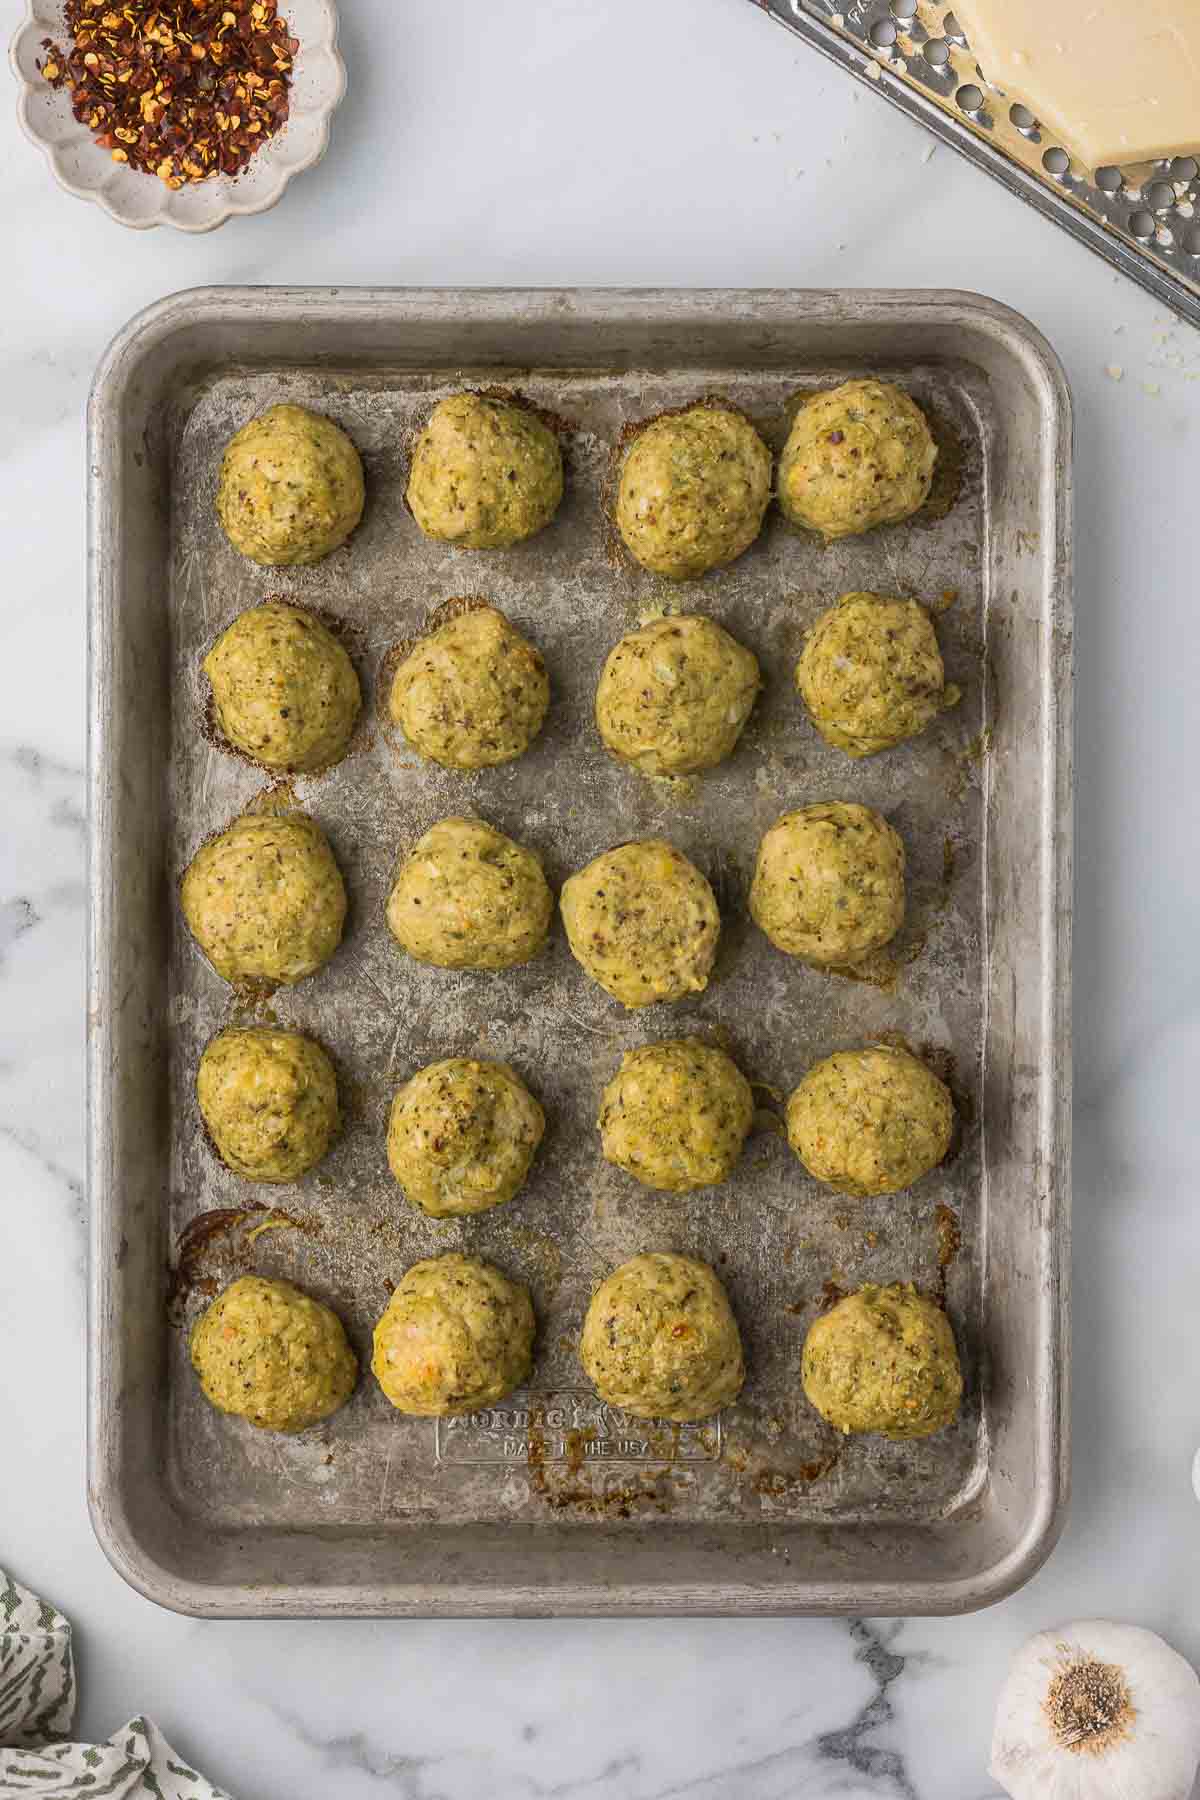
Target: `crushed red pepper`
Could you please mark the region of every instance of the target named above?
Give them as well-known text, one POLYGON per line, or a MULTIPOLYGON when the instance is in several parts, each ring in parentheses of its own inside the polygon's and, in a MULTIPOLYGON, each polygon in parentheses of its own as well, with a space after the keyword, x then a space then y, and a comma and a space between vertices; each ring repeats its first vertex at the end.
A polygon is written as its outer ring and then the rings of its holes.
POLYGON ((287 119, 293 59, 300 46, 277 11, 278 0, 99 0, 66 0, 65 21, 72 43, 66 52, 46 38, 40 72, 53 87, 69 87, 74 115, 117 162, 155 174, 173 189, 220 174, 235 175, 287 119))

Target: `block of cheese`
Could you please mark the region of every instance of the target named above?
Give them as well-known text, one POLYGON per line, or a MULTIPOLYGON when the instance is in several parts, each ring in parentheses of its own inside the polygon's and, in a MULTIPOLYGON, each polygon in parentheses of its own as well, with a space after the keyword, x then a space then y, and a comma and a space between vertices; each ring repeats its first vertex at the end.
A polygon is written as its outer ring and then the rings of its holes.
POLYGON ((1046 134, 1088 168, 1143 162, 1200 150, 1200 0, 956 0, 954 11, 986 80, 1004 90, 1007 100, 1024 102, 1041 122, 1046 134))

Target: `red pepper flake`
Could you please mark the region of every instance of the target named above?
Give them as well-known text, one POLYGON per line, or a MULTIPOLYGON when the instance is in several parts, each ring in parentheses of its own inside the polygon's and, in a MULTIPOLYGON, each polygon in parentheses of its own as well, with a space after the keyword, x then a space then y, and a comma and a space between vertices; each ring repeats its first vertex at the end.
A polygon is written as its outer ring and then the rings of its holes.
POLYGON ((219 174, 236 175, 288 118, 293 61, 300 45, 278 12, 278 0, 184 0, 66 0, 65 23, 72 42, 66 51, 45 38, 40 71, 53 88, 69 88, 74 115, 119 162, 159 177, 172 189, 219 174))

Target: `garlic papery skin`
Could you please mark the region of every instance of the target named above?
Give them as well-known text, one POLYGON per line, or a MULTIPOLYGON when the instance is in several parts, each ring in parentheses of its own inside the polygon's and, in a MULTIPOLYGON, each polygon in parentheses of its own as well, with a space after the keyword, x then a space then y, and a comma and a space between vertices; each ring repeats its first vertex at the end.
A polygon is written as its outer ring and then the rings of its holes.
POLYGON ((998 1701, 989 1773, 1016 1800, 1189 1800, 1200 1761, 1200 1681, 1190 1665, 1154 1633, 1131 1625, 1088 1620, 1035 1636, 1017 1653, 998 1701))

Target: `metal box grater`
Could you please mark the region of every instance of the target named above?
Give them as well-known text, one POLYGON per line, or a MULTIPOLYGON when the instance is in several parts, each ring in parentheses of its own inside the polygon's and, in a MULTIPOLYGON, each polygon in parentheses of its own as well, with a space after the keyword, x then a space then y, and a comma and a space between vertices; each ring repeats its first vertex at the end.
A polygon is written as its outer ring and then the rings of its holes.
POLYGON ((1026 106, 1009 103, 1002 90, 987 82, 951 9, 935 0, 757 0, 757 5, 887 99, 1192 323, 1200 325, 1200 166, 1194 156, 1184 156, 1124 168, 1102 167, 1091 174, 1049 136, 1026 106))

